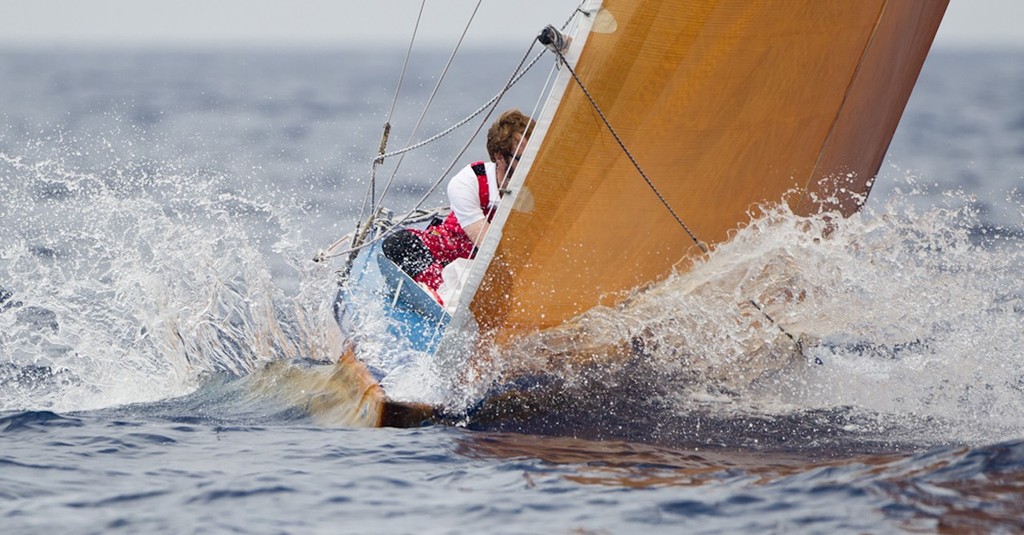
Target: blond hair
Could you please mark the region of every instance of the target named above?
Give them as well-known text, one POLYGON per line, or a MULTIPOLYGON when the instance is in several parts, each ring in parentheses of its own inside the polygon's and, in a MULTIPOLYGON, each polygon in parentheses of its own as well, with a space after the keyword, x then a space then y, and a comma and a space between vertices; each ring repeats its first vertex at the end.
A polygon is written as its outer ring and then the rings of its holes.
POLYGON ((511 159, 516 152, 519 141, 518 136, 522 136, 523 141, 529 138, 536 124, 534 120, 524 114, 517 109, 512 109, 503 113, 489 129, 487 137, 487 150, 491 160, 495 162, 495 155, 502 155, 507 159, 511 159))

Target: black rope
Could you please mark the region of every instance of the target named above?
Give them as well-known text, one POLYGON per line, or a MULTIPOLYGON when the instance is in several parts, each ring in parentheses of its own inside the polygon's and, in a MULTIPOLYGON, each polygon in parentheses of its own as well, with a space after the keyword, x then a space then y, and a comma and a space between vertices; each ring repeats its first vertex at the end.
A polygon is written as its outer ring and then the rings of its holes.
MULTIPOLYGON (((807 358, 804 349, 802 341, 793 335, 784 328, 771 316, 764 310, 764 307, 751 298, 747 301, 758 310, 765 318, 779 329, 794 345, 798 353, 805 359, 807 358)), ((819 357, 815 357, 814 362, 819 365, 823 364, 823 362, 819 357)))
POLYGON ((700 241, 683 221, 649 178, 610 123, 600 107, 564 56, 562 51, 565 47, 563 38, 557 31, 553 32, 559 37, 550 36, 549 30, 554 31, 549 25, 541 34, 538 39, 557 54, 562 65, 565 66, 602 120, 618 144, 645 182, 679 225, 703 252, 709 252, 708 247, 700 241))

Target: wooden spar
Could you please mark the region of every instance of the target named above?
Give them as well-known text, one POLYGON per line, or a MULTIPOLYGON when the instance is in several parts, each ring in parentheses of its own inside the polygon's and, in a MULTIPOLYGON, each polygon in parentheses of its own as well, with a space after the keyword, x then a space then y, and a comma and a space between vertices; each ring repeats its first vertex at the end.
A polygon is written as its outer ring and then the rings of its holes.
MULTIPOLYGON (((877 172, 948 2, 944 1, 890 0, 607 0, 602 7, 601 28, 576 41, 575 71, 661 194, 700 240, 714 245, 747 220, 754 205, 781 201, 787 192, 795 192, 793 209, 804 215, 823 209, 849 214, 857 210, 877 172)), ((683 259, 700 252, 639 175, 579 87, 563 80, 559 105, 540 121, 547 130, 535 133, 525 176, 513 179, 514 208, 503 207, 496 219, 491 256, 468 308, 483 336, 503 344, 521 333, 553 327, 597 305, 617 305, 630 291, 666 277, 683 259)))

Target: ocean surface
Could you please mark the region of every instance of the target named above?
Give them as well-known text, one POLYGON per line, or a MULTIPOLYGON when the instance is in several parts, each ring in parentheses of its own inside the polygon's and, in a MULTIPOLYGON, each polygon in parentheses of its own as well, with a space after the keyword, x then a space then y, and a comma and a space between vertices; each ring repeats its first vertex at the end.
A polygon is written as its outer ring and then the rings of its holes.
MULTIPOLYGON (((335 282, 333 269, 310 259, 355 226, 372 175, 379 195, 389 180, 396 213, 410 208, 445 171, 484 153, 480 137, 461 155, 477 122, 372 172, 384 122, 392 121, 391 151, 441 131, 496 95, 525 50, 471 50, 459 55, 418 129, 414 128, 448 57, 444 50, 415 54, 394 101, 405 54, 387 50, 4 50, 0 52, 0 529, 4 533, 722 533, 1024 532, 1024 85, 1024 51, 935 50, 925 67, 863 214, 835 224, 829 240, 812 239, 822 220, 799 218, 780 209, 753 222, 686 278, 669 280, 622 310, 597 310, 586 319, 595 344, 643 331, 653 343, 647 364, 568 385, 560 406, 548 408, 543 436, 501 421, 491 426, 438 425, 414 429, 357 429, 320 422, 295 403, 283 376, 331 361, 324 337, 335 282), (735 311, 736 295, 783 293, 796 287, 801 298, 780 300, 773 317, 802 338, 805 353, 798 358, 735 311)), ((552 63, 541 60, 500 104, 532 112, 552 63)), ((552 349, 552 339, 522 344, 519 359, 552 349)))

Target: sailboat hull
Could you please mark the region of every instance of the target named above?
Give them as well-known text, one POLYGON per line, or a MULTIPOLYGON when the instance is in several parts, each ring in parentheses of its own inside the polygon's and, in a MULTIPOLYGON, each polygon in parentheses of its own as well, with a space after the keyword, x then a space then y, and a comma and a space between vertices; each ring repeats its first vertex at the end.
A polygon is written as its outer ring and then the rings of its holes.
MULTIPOLYGON (((377 271, 388 296, 383 303, 394 336, 442 363, 442 374, 459 377, 468 357, 505 352, 526 337, 551 330, 596 307, 618 307, 637 291, 688 269, 694 259, 724 242, 765 205, 787 202, 795 214, 845 216, 855 213, 866 199, 944 13, 947 0, 607 0, 591 14, 562 56, 563 67, 480 249, 453 317, 435 315, 414 296, 405 296, 405 276, 385 264, 377 271)), ((352 421, 363 426, 438 420, 438 410, 391 402, 379 386, 380 371, 355 340, 356 359, 348 354, 339 361, 336 391, 355 406, 352 421)), ((470 414, 480 422, 501 420, 566 401, 559 380, 541 373, 540 380, 489 393, 470 414)), ((342 294, 336 311, 341 326, 360 311, 342 294)))

